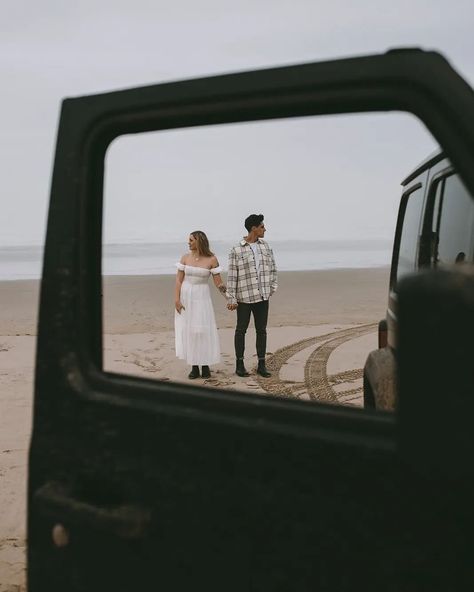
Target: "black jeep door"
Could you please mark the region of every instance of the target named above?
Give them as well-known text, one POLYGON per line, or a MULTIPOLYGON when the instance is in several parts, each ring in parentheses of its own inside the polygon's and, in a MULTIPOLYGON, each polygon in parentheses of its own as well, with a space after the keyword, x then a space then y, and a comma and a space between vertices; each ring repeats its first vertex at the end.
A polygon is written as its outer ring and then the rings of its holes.
POLYGON ((421 462, 410 462, 404 430, 404 418, 358 410, 224 392, 112 374, 102 371, 101 237, 104 154, 111 141, 121 134, 241 121, 352 112, 404 110, 417 114, 441 143, 469 189, 474 190, 474 94, 439 55, 414 50, 369 57, 220 76, 65 100, 62 107, 54 167, 42 286, 35 389, 34 421, 29 470, 29 587, 30 591, 235 590, 460 590, 460 578, 468 575, 467 545, 473 523, 463 491, 470 479, 422 469, 421 462))

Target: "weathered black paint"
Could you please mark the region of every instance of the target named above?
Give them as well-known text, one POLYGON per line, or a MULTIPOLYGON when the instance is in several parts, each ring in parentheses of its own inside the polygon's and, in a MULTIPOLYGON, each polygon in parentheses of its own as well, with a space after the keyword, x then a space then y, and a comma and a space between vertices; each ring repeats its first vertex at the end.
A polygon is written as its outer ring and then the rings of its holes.
MULTIPOLYGON (((108 144, 116 135, 149 130, 315 114, 404 109, 418 114, 438 139, 468 187, 474 192, 474 103, 472 91, 439 55, 409 50, 370 57, 223 76, 148 87, 64 101, 62 109, 54 169, 42 284, 29 481, 29 591, 180 590, 338 590, 460 590, 469 565, 466 549, 473 528, 465 497, 456 494, 468 481, 456 473, 454 491, 446 471, 422 470, 409 454, 414 432, 405 413, 399 418, 363 411, 271 399, 102 373, 101 270, 101 236, 103 157, 108 144), (56 549, 50 535, 55 523, 64 524, 70 531, 70 545, 56 549), (469 528, 458 528, 463 516, 469 528)), ((472 448, 472 433, 464 435, 472 448)))

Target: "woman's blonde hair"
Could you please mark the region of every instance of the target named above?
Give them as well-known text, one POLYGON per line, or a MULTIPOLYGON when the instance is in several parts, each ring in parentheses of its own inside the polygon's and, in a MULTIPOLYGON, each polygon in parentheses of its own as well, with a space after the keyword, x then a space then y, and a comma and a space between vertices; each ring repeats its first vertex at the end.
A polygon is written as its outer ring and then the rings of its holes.
POLYGON ((206 235, 203 231, 198 230, 190 233, 196 241, 197 250, 199 255, 205 256, 209 257, 215 255, 210 249, 209 243, 208 239, 206 235))

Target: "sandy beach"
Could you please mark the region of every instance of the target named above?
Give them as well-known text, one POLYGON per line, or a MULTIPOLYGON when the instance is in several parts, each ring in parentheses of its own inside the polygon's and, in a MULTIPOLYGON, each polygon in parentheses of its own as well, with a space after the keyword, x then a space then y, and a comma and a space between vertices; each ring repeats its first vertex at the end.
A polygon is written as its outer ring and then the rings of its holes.
MULTIPOLYGON (((255 374, 255 336, 253 328, 249 329, 246 350, 246 364, 251 373, 250 378, 237 378, 234 373, 233 334, 235 314, 226 309, 224 298, 212 288, 215 310, 222 350, 222 361, 212 369, 212 376, 209 380, 198 379, 196 383, 210 387, 218 387, 255 392, 258 396, 280 396, 305 400, 310 404, 319 401, 359 406, 363 403, 361 371, 367 352, 376 347, 376 324, 385 314, 389 268, 351 269, 279 273, 279 290, 271 300, 268 330, 268 365, 272 372, 271 379, 262 379, 255 374)), ((39 282, 34 280, 21 280, 0 283, 0 592, 17 592, 25 589, 26 501, 27 458, 32 417, 33 379, 39 282)), ((174 356, 174 309, 173 304, 174 276, 111 276, 104 279, 104 368, 109 371, 186 382, 189 368, 174 356)))

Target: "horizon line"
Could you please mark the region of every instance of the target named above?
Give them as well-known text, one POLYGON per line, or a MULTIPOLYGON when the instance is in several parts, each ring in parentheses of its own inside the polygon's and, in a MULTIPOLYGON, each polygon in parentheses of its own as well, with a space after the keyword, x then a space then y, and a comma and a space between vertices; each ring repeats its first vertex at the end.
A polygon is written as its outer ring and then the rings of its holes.
MULTIPOLYGON (((362 238, 358 237, 312 238, 274 238, 264 239, 270 242, 327 242, 331 241, 348 242, 389 242, 393 243, 393 238, 381 237, 374 237, 362 238)), ((127 240, 102 243, 102 246, 145 245, 176 244, 181 244, 187 242, 180 239, 172 239, 160 241, 152 240, 141 240, 125 239, 127 240)), ((36 248, 44 248, 44 243, 0 243, 0 248, 23 248, 27 247, 36 248)), ((239 240, 238 236, 236 239, 231 240, 224 238, 213 239, 212 242, 219 242, 232 243, 239 240)))

